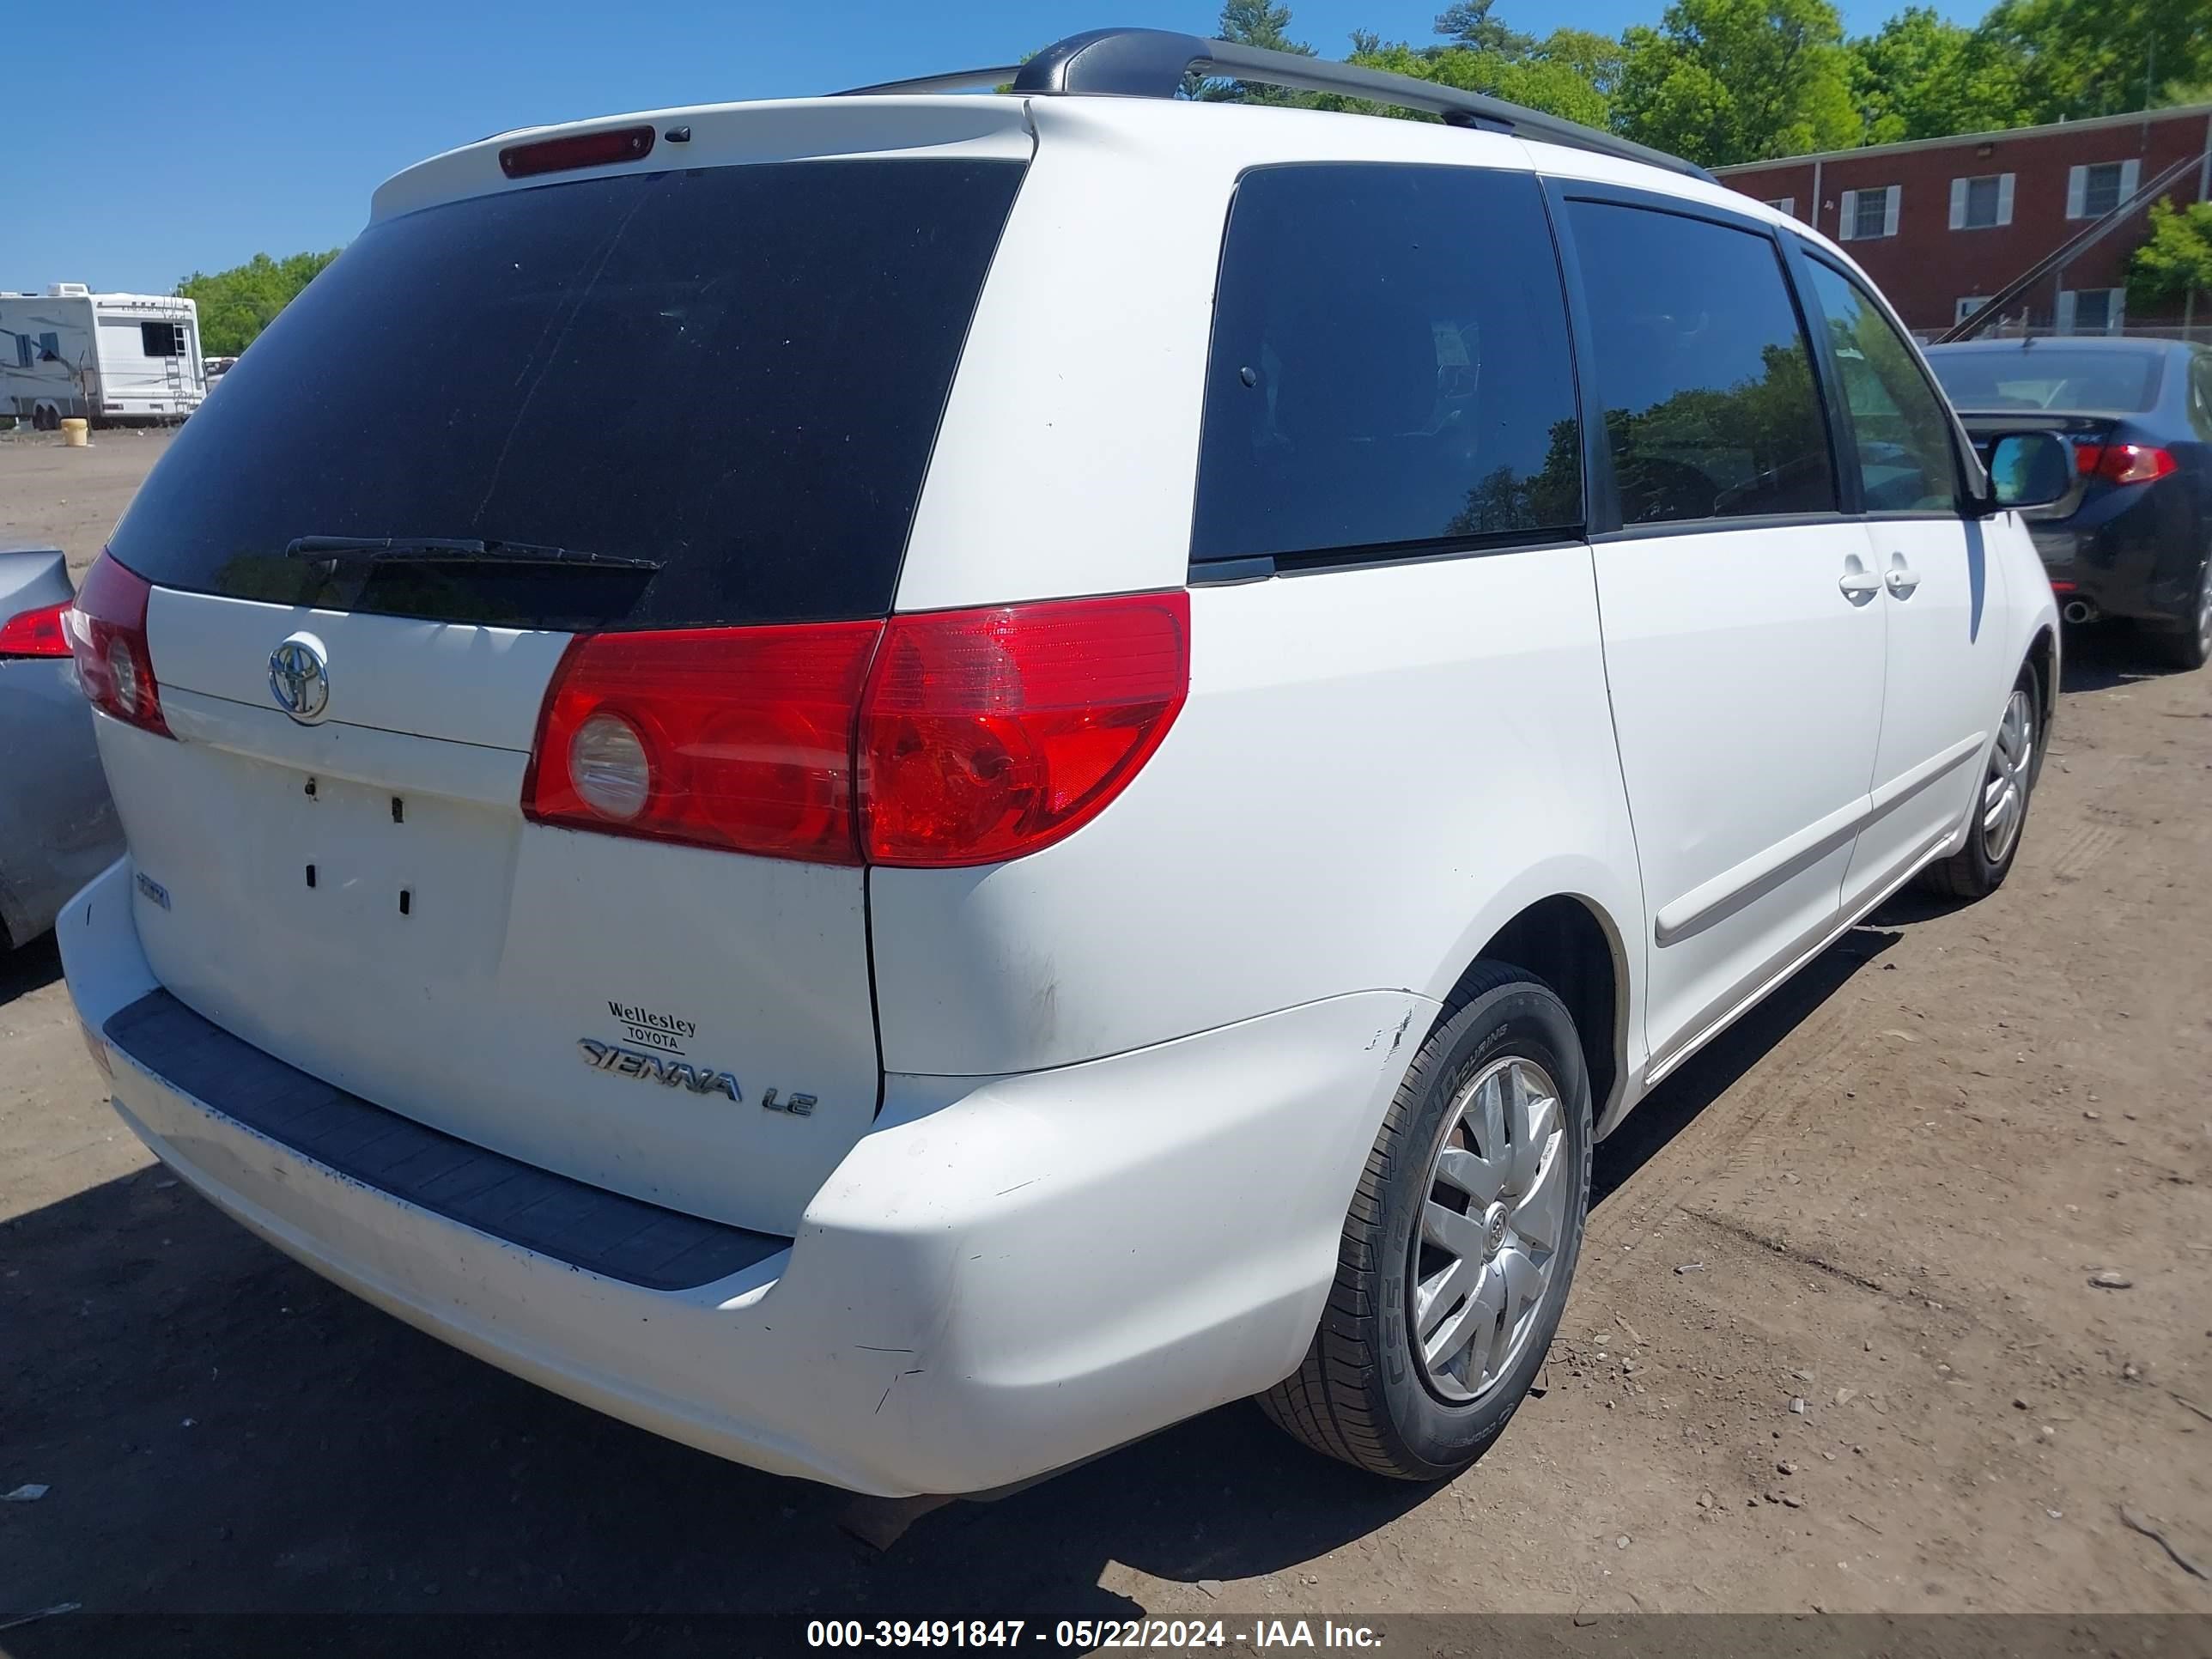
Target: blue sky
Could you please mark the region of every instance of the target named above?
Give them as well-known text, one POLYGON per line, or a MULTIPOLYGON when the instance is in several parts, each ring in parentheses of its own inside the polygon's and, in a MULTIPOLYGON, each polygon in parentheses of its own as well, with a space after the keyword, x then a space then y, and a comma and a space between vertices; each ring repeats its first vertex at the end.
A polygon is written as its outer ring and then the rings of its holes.
MULTIPOLYGON (((340 246, 358 230, 375 184, 418 158, 511 126, 684 103, 800 94, 1014 57, 1061 35, 1111 21, 1211 33, 1219 0, 975 0, 949 9, 862 0, 775 5, 739 0, 401 0, 343 8, 279 0, 198 0, 188 8, 123 0, 90 9, 60 0, 9 5, 3 27, 13 95, 0 144, 0 289, 40 289, 52 281, 85 281, 95 289, 167 292, 186 273, 236 264, 260 250, 276 254, 340 246)), ((1352 28, 1424 40, 1443 0, 1293 0, 1293 33, 1339 57, 1352 28)), ((1656 20, 1665 0, 1498 0, 1497 15, 1533 33, 1567 24, 1612 33, 1632 21, 1656 20)), ((1847 26, 1869 29, 1903 1, 1844 0, 1847 26)))

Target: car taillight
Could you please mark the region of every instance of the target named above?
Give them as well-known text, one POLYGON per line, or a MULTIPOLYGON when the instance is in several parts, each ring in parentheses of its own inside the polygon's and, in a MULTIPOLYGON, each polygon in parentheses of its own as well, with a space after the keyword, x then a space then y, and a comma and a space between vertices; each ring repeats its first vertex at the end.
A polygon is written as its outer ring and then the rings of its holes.
POLYGON ((1183 704, 1188 684, 1188 595, 1182 591, 893 617, 862 704, 858 745, 864 854, 871 864, 917 866, 963 866, 1000 861, 1036 851, 1073 832, 1110 802, 1158 747, 1183 704))
POLYGON ((867 622, 579 636, 568 648, 546 698, 524 800, 526 815, 539 822, 774 856, 848 865, 859 861, 854 827, 851 749, 854 712, 883 624, 867 622))
POLYGON ((2150 482, 2167 477, 2177 470, 2178 464, 2170 452, 2162 447, 2132 444, 2078 445, 2075 451, 2076 469, 2082 477, 2095 477, 2116 484, 2150 482))
POLYGON ((151 586, 104 552, 93 566, 64 620, 82 689, 95 709, 159 735, 171 736, 162 712, 160 688, 152 663, 145 624, 151 586))
POLYGON ((1184 702, 1188 681, 1188 594, 1178 592, 897 617, 876 622, 590 635, 572 641, 548 692, 524 794, 525 814, 539 823, 825 863, 949 866, 1004 861, 1050 845, 1097 815, 1155 751, 1184 702))
POLYGON ((0 623, 0 658, 58 658, 71 655, 71 648, 64 629, 63 614, 70 605, 65 601, 19 614, 0 623))

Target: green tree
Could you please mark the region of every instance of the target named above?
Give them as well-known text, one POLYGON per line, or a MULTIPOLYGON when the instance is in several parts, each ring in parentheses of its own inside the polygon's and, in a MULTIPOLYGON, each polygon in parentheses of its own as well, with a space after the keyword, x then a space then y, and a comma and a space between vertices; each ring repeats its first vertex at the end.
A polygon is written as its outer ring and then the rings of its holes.
POLYGON ((2196 203, 2178 210, 2169 198, 2163 198, 2149 209, 2148 235, 2131 255, 2128 284, 2130 303, 2146 308, 2185 297, 2197 290, 2212 290, 2212 203, 2196 203))
MULTIPOLYGON (((1313 47, 1289 37, 1290 6, 1265 0, 1224 0, 1217 25, 1217 38, 1227 42, 1314 57, 1313 47)), ((1231 81, 1205 80, 1188 86, 1190 95, 1211 101, 1232 101, 1277 105, 1308 104, 1311 96, 1280 88, 1231 81)))
MULTIPOLYGON (((1441 49, 1381 42, 1371 35, 1355 35, 1352 63, 1499 98, 1601 129, 1612 124, 1612 94, 1620 79, 1621 56, 1617 41, 1583 31, 1561 29, 1512 53, 1459 46, 1441 49)), ((1379 112, 1402 116, 1409 112, 1341 100, 1324 100, 1325 107, 1378 109, 1379 112)))
POLYGON ((1856 144, 1863 125, 1852 97, 1850 56, 1844 46, 1839 17, 1830 0, 1674 0, 1657 28, 1632 26, 1622 38, 1625 57, 1616 101, 1619 124, 1629 137, 1707 165, 1722 165, 1856 144))
POLYGON ((1434 32, 1457 46, 1510 57, 1521 56, 1536 46, 1534 37, 1515 31, 1490 15, 1495 0, 1457 0, 1435 19, 1434 32))
POLYGON ((2014 52, 2021 65, 2027 120, 2039 123, 2135 112, 2166 101, 2167 87, 2181 92, 2212 78, 2212 22, 2202 0, 1999 0, 1975 33, 1995 47, 2014 52))
POLYGON ((1850 74, 1854 97, 1863 123, 1863 143, 1880 143, 2017 126, 2034 119, 2027 105, 2027 59, 2012 40, 1948 21, 1929 7, 1912 4, 1884 23, 1875 34, 1850 42, 1850 74))
POLYGON ((234 356, 242 351, 308 283, 338 255, 339 249, 323 252, 302 252, 278 260, 259 252, 246 264, 212 274, 195 272, 178 284, 177 294, 195 300, 198 313, 203 349, 210 356, 234 356))

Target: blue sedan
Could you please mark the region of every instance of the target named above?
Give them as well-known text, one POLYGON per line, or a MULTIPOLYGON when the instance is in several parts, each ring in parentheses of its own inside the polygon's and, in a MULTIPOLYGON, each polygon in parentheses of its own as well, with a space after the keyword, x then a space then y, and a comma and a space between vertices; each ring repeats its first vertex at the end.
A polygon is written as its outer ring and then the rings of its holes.
POLYGON ((1984 445, 1988 434, 2020 428, 2022 411, 2033 411, 2073 445, 2077 472, 2070 492, 2053 506, 2024 513, 2067 621, 2079 624, 2106 618, 2135 620, 2173 665, 2194 670, 2212 656, 2212 349, 2174 341, 2140 338, 2063 337, 1973 341, 1929 348, 1927 358, 1971 435, 1984 445))

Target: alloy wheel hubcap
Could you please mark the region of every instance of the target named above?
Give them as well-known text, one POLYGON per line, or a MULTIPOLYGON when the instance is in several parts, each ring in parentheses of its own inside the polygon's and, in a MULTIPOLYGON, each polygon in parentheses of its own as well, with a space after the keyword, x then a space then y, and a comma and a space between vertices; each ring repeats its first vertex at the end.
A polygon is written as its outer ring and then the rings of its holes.
POLYGON ((2009 699, 1991 752, 1983 798, 1982 833, 1984 855, 1991 864, 2002 862, 2012 849, 2024 819, 2035 742, 2035 716, 2027 690, 2016 687, 2009 699))
POLYGON ((1533 1332, 1567 1224, 1568 1197, 1563 1112, 1557 1085, 1540 1065, 1509 1055, 1483 1066, 1455 1096, 1431 1162, 1419 1231, 1411 1245, 1411 1323, 1415 1356, 1426 1384, 1448 1402, 1466 1403, 1482 1396, 1519 1360, 1533 1332))
POLYGON ((2212 559, 2209 559, 2200 583, 2199 602, 2197 623, 2200 650, 2205 654, 2212 655, 2212 559))

